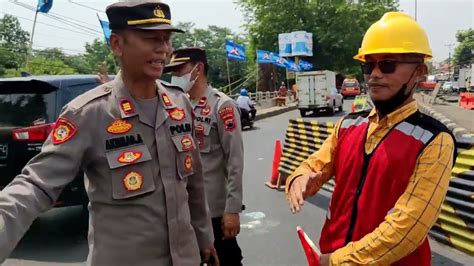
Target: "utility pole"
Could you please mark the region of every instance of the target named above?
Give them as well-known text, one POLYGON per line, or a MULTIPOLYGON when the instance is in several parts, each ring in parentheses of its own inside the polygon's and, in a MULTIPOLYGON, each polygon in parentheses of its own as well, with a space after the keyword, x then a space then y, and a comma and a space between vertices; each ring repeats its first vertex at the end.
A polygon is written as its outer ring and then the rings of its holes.
POLYGON ((415 21, 417 21, 417 0, 415 0, 415 21))
POLYGON ((451 78, 452 78, 451 75, 451 53, 452 47, 456 44, 450 43, 452 44, 447 44, 444 46, 448 47, 448 80, 451 81, 452 81, 451 78))

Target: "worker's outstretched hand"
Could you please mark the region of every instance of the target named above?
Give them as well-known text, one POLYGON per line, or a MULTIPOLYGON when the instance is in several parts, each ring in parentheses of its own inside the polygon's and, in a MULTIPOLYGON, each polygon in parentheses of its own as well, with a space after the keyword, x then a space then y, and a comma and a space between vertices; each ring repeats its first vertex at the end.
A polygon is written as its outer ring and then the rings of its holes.
POLYGON ((320 172, 310 172, 312 173, 302 175, 298 177, 292 182, 288 192, 287 199, 290 205, 290 208, 293 213, 299 212, 304 204, 304 200, 308 197, 314 195, 318 189, 317 185, 318 179, 320 179, 323 173, 320 172))

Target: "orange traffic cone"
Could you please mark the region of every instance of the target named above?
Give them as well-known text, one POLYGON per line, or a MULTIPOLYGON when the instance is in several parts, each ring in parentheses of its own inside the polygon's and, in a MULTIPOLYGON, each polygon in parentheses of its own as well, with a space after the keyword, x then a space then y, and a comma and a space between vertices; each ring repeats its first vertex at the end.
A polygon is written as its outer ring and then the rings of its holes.
POLYGON ((272 174, 270 180, 271 181, 266 182, 265 185, 273 189, 276 189, 279 176, 279 170, 278 170, 282 153, 282 150, 280 140, 276 140, 275 146, 274 157, 272 167, 272 174))

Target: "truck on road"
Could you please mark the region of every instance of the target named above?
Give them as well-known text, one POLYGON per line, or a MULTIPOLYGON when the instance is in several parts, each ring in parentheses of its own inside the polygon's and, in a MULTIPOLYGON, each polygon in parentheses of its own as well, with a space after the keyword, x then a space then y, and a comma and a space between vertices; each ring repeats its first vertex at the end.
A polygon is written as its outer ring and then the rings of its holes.
POLYGON ((316 71, 297 73, 296 77, 296 81, 298 93, 298 108, 302 117, 305 117, 311 111, 315 114, 322 110, 326 111, 332 114, 338 111, 343 111, 343 97, 336 88, 336 73, 328 70, 323 71, 316 71))

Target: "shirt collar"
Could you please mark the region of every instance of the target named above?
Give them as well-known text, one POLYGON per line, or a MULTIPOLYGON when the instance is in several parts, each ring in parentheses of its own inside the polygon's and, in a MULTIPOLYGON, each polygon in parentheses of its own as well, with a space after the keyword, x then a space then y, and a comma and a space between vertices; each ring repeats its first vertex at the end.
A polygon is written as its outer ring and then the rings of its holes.
POLYGON ((376 111, 376 110, 375 106, 370 113, 368 117, 370 121, 379 124, 387 124, 389 127, 402 121, 414 113, 418 110, 418 106, 416 101, 414 100, 409 103, 397 109, 382 119, 380 119, 376 111))

